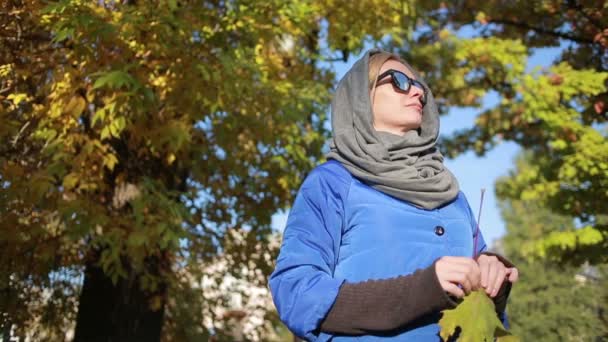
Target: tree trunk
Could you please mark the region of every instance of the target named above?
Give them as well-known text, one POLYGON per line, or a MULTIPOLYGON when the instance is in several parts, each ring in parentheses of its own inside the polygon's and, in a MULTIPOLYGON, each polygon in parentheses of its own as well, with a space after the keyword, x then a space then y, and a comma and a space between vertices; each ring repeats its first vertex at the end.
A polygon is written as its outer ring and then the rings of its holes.
MULTIPOLYGON (((140 277, 131 271, 127 279, 121 279, 114 285, 109 277, 105 275, 101 268, 94 263, 90 263, 86 265, 84 282, 80 299, 74 339, 75 342, 84 341, 114 342, 123 341, 160 341, 160 337, 163 319, 166 288, 164 284, 160 286, 158 291, 150 294, 141 290, 140 283, 140 277), (152 310, 150 303, 153 296, 159 296, 161 304, 159 310, 152 310)), ((147 266, 152 267, 158 272, 158 262, 149 262, 147 266)))

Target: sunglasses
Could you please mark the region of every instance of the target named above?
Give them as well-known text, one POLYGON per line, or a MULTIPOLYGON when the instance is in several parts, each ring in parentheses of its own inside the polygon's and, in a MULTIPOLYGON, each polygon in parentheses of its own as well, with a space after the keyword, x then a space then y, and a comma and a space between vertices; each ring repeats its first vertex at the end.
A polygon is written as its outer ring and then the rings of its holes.
POLYGON ((404 92, 408 92, 413 85, 423 90, 423 94, 421 98, 421 102, 423 106, 426 104, 427 96, 427 91, 421 82, 412 79, 399 70, 390 69, 378 76, 376 86, 380 85, 379 81, 389 75, 391 76, 391 82, 395 87, 404 92))

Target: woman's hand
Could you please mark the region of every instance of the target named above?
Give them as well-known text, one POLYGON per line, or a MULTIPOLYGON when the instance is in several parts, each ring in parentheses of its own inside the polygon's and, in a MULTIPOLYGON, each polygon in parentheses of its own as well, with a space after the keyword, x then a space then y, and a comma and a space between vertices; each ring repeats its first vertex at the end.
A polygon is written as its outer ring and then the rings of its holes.
POLYGON ((485 290, 488 295, 492 298, 496 296, 502 285, 506 278, 512 283, 515 283, 518 279, 518 270, 514 267, 506 267, 496 256, 480 254, 477 259, 481 274, 481 285, 485 290))
POLYGON ((442 288, 447 292, 456 297, 461 298, 472 291, 477 290, 481 285, 481 272, 478 264, 474 259, 466 257, 462 257, 444 256, 437 260, 435 265, 435 269, 437 276, 442 288))

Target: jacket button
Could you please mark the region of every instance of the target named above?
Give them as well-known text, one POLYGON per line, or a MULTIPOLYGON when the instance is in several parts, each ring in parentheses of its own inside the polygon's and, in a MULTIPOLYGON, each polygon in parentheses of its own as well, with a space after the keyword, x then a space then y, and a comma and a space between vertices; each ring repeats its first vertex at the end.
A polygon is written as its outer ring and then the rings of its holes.
POLYGON ((440 236, 444 235, 445 231, 445 229, 441 226, 436 226, 435 229, 435 234, 439 236, 440 236))

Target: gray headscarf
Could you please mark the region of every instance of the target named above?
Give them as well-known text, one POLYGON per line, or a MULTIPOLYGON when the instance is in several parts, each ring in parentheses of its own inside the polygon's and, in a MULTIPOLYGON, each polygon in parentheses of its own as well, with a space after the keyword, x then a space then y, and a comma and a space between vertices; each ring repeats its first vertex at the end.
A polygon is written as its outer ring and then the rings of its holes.
POLYGON ((454 176, 443 164, 443 157, 435 146, 439 132, 439 120, 438 111, 432 93, 416 71, 407 63, 400 59, 403 64, 414 73, 416 79, 422 82, 427 90, 427 102, 424 107, 421 127, 417 130, 412 130, 401 136, 375 130, 373 126, 373 116, 368 79, 369 57, 380 50, 373 49, 368 51, 354 65, 339 83, 332 102, 332 127, 333 135, 330 145, 330 151, 326 158, 338 160, 356 177, 365 183, 380 191, 426 209, 434 209, 453 200, 458 195, 459 185, 454 176))

